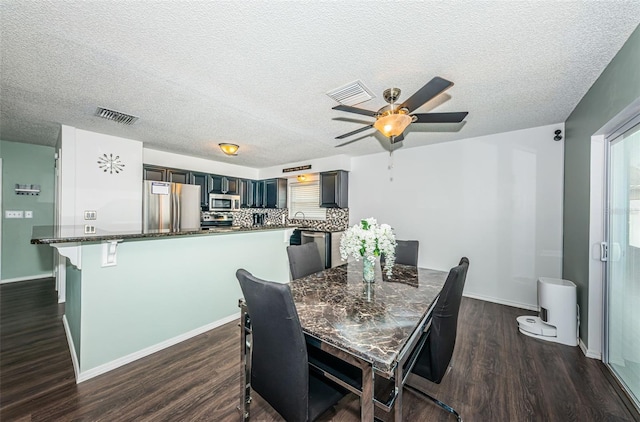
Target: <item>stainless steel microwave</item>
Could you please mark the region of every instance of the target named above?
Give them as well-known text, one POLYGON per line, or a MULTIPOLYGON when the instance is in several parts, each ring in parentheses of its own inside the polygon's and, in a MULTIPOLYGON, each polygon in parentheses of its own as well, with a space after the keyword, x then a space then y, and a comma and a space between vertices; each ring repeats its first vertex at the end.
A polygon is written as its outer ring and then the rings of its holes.
POLYGON ((214 194, 209 194, 209 211, 236 211, 240 210, 240 195, 214 194))

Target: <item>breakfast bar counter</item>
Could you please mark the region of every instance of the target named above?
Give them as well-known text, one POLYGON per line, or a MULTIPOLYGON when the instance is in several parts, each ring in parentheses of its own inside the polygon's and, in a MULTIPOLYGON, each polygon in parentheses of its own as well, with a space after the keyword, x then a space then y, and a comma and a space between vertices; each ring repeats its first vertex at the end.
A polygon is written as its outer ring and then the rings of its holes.
POLYGON ((178 230, 162 229, 141 231, 122 229, 115 229, 106 230, 97 227, 93 233, 87 233, 84 226, 61 226, 58 231, 54 226, 33 226, 31 244, 52 244, 86 242, 96 242, 112 240, 127 240, 150 239, 184 236, 194 236, 228 234, 253 232, 271 230, 280 230, 287 229, 294 230, 298 226, 270 225, 242 227, 238 226, 220 227, 212 227, 208 229, 194 228, 187 228, 178 230))
POLYGON ((67 258, 57 274, 60 287, 65 289, 66 302, 63 320, 78 383, 237 319, 239 315, 237 299, 242 294, 234 274, 238 268, 244 268, 260 277, 281 282, 289 282, 289 271, 286 250, 293 227, 273 226, 211 230, 183 230, 179 232, 142 233, 133 231, 103 230, 96 228, 96 233, 85 235, 83 226, 62 228, 55 237, 53 227, 34 227, 31 243, 51 245, 67 258))

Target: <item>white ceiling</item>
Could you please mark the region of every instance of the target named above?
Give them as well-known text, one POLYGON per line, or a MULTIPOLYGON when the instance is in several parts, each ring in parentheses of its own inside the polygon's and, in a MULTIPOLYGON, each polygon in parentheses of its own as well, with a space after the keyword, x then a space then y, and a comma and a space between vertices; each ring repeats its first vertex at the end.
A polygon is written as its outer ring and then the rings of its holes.
POLYGON ((455 82, 455 86, 416 111, 469 111, 465 124, 413 124, 406 133, 403 148, 563 122, 640 22, 640 1, 489 1, 461 0, 410 2, 365 1, 333 2, 289 1, 48 1, 1 1, 0 6, 1 63, 0 140, 55 145, 60 123, 88 130, 144 141, 146 147, 259 168, 339 154, 360 155, 388 150, 388 140, 371 130, 352 137, 359 140, 337 148, 335 137, 371 122, 372 118, 331 110, 335 103, 325 93, 360 78, 377 97, 357 107, 376 110, 385 104, 381 92, 390 87, 402 88, 401 102, 436 75, 455 82), (123 126, 93 116, 98 105, 141 117, 133 126, 123 126), (238 157, 225 157, 216 147, 220 141, 240 144, 238 157))

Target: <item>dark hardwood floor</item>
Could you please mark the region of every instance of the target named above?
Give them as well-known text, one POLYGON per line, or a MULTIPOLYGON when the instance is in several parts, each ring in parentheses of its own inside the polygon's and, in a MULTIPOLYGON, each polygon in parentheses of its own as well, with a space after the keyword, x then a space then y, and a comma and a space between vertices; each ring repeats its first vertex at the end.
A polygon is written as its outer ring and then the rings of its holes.
MULTIPOLYGON (((240 393, 239 330, 236 323, 231 323, 80 384, 75 383, 71 359, 61 321, 63 306, 57 304, 53 280, 46 279, 0 285, 0 421, 236 421, 240 419, 236 409, 240 393)), ((607 377, 602 363, 585 357, 578 347, 570 347, 536 340, 517 333, 515 317, 532 312, 486 302, 464 298, 461 309, 458 339, 451 370, 439 385, 413 380, 428 392, 456 408, 467 422, 478 421, 633 421, 637 417, 628 410, 607 377)), ((455 419, 434 405, 406 391, 404 397, 404 421, 451 421, 455 419)), ((322 420, 359 421, 359 406, 356 396, 349 395, 334 408, 322 416, 322 420)), ((276 421, 283 420, 255 393, 251 408, 254 421, 276 421)))

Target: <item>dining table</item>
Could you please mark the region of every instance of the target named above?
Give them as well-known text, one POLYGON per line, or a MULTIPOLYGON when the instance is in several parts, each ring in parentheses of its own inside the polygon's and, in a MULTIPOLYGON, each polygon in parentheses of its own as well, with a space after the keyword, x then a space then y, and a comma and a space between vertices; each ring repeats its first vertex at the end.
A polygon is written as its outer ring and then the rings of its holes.
MULTIPOLYGON (((373 283, 363 282, 363 261, 354 261, 294 280, 289 283, 300 322, 308 343, 308 348, 315 347, 347 364, 358 369, 359 378, 357 383, 350 383, 326 370, 325 375, 360 397, 361 421, 373 421, 376 407, 381 408, 397 421, 402 421, 402 390, 408 374, 406 368, 425 340, 433 308, 448 275, 448 271, 397 264, 393 266, 391 275, 387 275, 378 262, 375 268, 375 278, 373 283), (380 391, 385 391, 382 399, 380 391)), ((241 382, 241 403, 239 408, 245 420, 249 418, 251 336, 250 317, 243 299, 238 302, 241 309, 241 357, 243 376, 241 382)))

